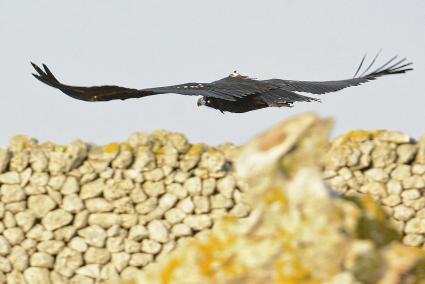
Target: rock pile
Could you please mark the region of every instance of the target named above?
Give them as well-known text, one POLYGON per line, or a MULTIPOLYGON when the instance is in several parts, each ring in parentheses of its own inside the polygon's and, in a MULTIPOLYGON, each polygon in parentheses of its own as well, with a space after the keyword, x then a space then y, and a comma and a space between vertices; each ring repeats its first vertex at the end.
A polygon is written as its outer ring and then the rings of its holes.
POLYGON ((125 278, 173 249, 178 242, 212 226, 216 218, 228 213, 237 217, 245 217, 250 211, 244 200, 244 187, 230 172, 232 166, 230 159, 234 148, 230 145, 214 148, 201 144, 191 145, 182 134, 158 131, 150 135, 139 133, 132 135, 127 142, 99 147, 78 141, 65 146, 48 143, 39 144, 33 139, 23 136, 13 138, 8 149, 0 149, 0 283, 61 283, 100 283, 107 279, 125 278))
POLYGON ((348 195, 368 194, 381 204, 386 212, 391 216, 392 223, 404 234, 403 243, 412 246, 423 246, 425 238, 425 136, 417 144, 407 135, 399 132, 381 131, 371 132, 355 131, 339 137, 334 140, 328 153, 324 165, 325 169, 324 176, 327 181, 335 191, 348 195))

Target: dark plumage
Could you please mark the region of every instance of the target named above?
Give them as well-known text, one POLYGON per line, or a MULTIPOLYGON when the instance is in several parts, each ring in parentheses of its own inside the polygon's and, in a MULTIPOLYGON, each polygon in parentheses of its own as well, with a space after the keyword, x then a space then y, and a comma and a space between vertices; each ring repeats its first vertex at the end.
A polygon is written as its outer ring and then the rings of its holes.
POLYGON ((168 93, 202 96, 198 101, 198 106, 204 105, 223 111, 241 113, 268 107, 291 107, 294 102, 300 102, 321 101, 318 99, 301 95, 295 92, 303 92, 315 94, 321 94, 338 91, 345 88, 358 85, 385 75, 400 74, 412 70, 410 62, 406 63, 406 59, 397 60, 395 56, 380 67, 372 71, 368 72, 374 64, 378 56, 376 56, 365 70, 360 74, 365 58, 363 58, 353 78, 339 81, 298 81, 278 79, 256 80, 239 74, 235 71, 227 77, 210 83, 189 83, 162 87, 142 89, 133 89, 116 86, 104 86, 84 87, 61 84, 50 71, 47 66, 43 64, 43 69, 32 63, 37 73, 34 77, 46 84, 60 90, 64 93, 76 99, 92 102, 99 101, 106 101, 120 99, 139 98, 154 95, 168 93))

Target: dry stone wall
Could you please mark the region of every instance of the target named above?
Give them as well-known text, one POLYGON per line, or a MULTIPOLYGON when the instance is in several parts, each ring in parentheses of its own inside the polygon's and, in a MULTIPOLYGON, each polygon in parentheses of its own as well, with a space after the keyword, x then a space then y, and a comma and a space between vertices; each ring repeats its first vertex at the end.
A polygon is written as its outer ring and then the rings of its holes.
MULTIPOLYGON (((248 187, 233 174, 233 161, 238 149, 231 145, 225 145, 214 148, 203 144, 191 145, 182 134, 158 131, 151 134, 135 133, 125 142, 99 146, 78 141, 65 146, 48 143, 39 144, 36 140, 25 136, 14 136, 9 146, 0 150, 0 283, 103 283, 107 279, 129 278, 142 268, 172 251, 176 245, 211 228, 219 217, 226 215, 242 218, 249 215, 250 209, 245 198, 248 187)), ((417 142, 401 132, 378 131, 374 132, 355 131, 339 137, 331 143, 323 164, 323 178, 335 191, 347 196, 368 195, 381 204, 395 226, 403 235, 403 243, 412 246, 424 246, 425 230, 425 138, 417 142)), ((272 134, 266 141, 265 148, 277 139, 272 134)), ((284 197, 276 193, 271 197, 286 201, 284 197)), ((294 164, 293 156, 287 163, 294 164)), ((312 138, 318 133, 312 132, 312 138)))
POLYGON ((0 150, 0 283, 79 283, 101 283, 107 279, 128 276, 173 249, 178 242, 212 226, 216 217, 226 214, 244 218, 250 211, 243 201, 244 187, 232 176, 230 157, 234 148, 230 145, 214 148, 201 144, 191 145, 182 134, 158 131, 150 135, 139 133, 132 135, 126 142, 97 146, 77 141, 65 146, 48 143, 38 144, 36 140, 23 136, 14 137, 8 147, 0 150))
POLYGON ((354 131, 334 139, 325 161, 324 177, 334 190, 345 195, 362 195, 367 194, 373 197, 384 209, 389 214, 391 221, 404 236, 403 243, 412 246, 423 246, 425 238, 425 137, 418 142, 413 141, 408 135, 399 132, 379 131, 372 132, 354 131))

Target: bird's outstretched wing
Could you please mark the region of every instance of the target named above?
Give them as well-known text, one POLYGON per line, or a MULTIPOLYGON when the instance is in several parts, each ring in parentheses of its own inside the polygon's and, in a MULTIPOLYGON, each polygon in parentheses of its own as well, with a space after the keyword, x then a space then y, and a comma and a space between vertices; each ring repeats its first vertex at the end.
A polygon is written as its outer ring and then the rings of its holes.
POLYGON ((153 95, 156 93, 147 91, 127 88, 116 86, 96 86, 90 87, 72 86, 63 84, 58 81, 46 65, 43 65, 44 70, 39 67, 35 64, 31 63, 35 70, 36 70, 37 74, 33 74, 33 76, 42 82, 52 87, 56 88, 60 90, 64 93, 76 99, 93 102, 96 101, 106 101, 118 99, 124 100, 130 98, 138 98, 153 95))
POLYGON ((366 58, 366 56, 363 57, 359 66, 353 78, 344 80, 332 81, 299 81, 275 79, 265 80, 265 82, 277 85, 282 89, 289 91, 295 91, 316 94, 321 94, 338 91, 348 87, 360 85, 366 82, 377 79, 379 77, 388 75, 404 73, 414 69, 410 67, 412 65, 411 61, 406 63, 406 59, 397 60, 397 56, 395 56, 378 68, 369 72, 369 71, 375 63, 379 53, 377 54, 365 70, 360 73, 366 58))
POLYGON ((52 87, 59 89, 64 93, 76 99, 93 102, 98 101, 106 101, 119 99, 123 100, 131 98, 137 98, 160 94, 173 93, 184 95, 189 95, 210 97, 230 101, 235 101, 248 95, 258 93, 263 89, 269 90, 263 87, 271 84, 263 83, 249 84, 244 78, 232 79, 227 78, 211 83, 188 83, 184 84, 161 87, 142 89, 134 89, 111 85, 86 87, 66 85, 59 82, 45 64, 42 65, 43 69, 39 67, 35 64, 31 63, 37 73, 32 75, 42 82, 52 87), (264 85, 261 89, 257 84, 264 85))

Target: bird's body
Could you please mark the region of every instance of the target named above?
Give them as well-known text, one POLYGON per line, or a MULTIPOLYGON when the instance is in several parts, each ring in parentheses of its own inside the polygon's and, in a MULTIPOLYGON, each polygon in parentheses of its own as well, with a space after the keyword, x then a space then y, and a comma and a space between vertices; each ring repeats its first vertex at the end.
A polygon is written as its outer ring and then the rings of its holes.
POLYGON ((338 91, 347 87, 356 86, 379 77, 387 75, 404 73, 411 70, 410 63, 404 63, 405 59, 394 62, 397 58, 394 57, 385 64, 371 72, 367 73, 376 60, 377 55, 361 75, 356 77, 363 65, 365 57, 362 61, 354 77, 346 80, 317 82, 313 81, 298 81, 277 79, 259 80, 240 75, 235 71, 225 78, 209 83, 189 83, 162 87, 142 89, 133 89, 116 86, 105 86, 83 87, 66 85, 59 82, 43 63, 44 70, 32 63, 38 74, 33 74, 37 79, 48 85, 58 89, 64 93, 76 99, 93 102, 98 101, 106 101, 120 99, 139 98, 148 96, 168 93, 201 96, 198 102, 198 106, 204 105, 225 112, 241 113, 269 107, 291 107, 294 102, 300 102, 321 101, 317 99, 299 94, 295 92, 303 92, 315 94, 321 94, 338 91))

